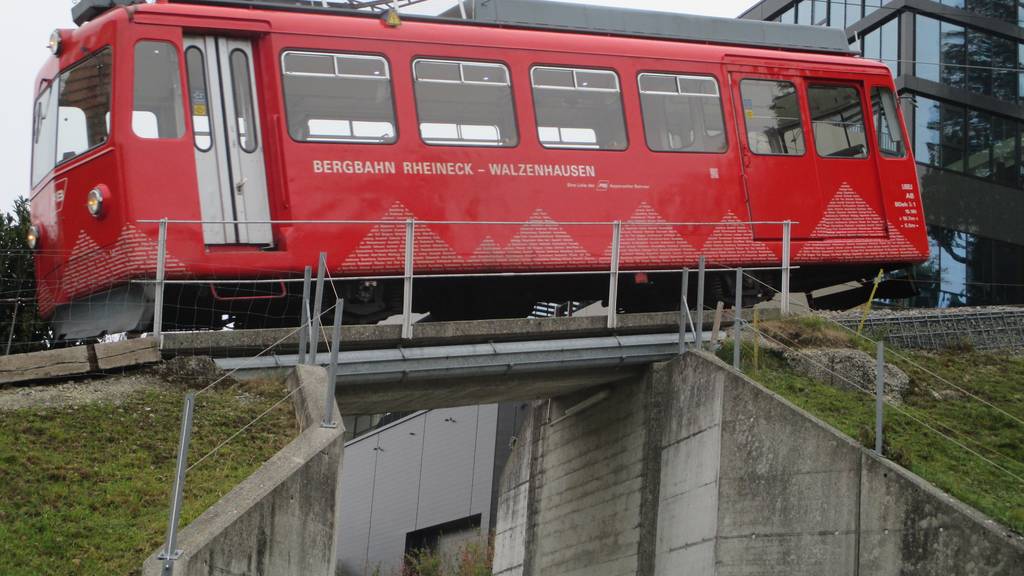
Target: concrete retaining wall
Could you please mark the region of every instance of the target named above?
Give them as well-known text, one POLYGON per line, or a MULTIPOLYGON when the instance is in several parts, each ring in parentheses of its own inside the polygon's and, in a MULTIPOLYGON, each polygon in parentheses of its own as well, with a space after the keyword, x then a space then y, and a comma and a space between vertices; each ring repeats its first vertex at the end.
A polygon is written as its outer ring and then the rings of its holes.
POLYGON ((671 362, 652 366, 646 378, 616 385, 604 402, 550 426, 559 410, 535 403, 529 428, 525 429, 503 476, 499 509, 495 574, 512 576, 549 574, 714 576, 737 575, 1007 575, 1024 566, 1024 544, 1000 526, 894 464, 875 456, 835 430, 709 356, 692 353, 671 362))
MULTIPOLYGON (((175 565, 175 576, 222 576, 229 575, 270 576, 285 575, 334 576, 336 560, 335 531, 340 491, 339 481, 343 454, 343 426, 333 429, 321 428, 326 390, 326 371, 320 367, 298 366, 288 380, 301 432, 297 438, 180 532, 177 546, 184 552, 175 565)), ((160 576, 162 565, 157 551, 146 561, 143 568, 143 576, 160 576)))

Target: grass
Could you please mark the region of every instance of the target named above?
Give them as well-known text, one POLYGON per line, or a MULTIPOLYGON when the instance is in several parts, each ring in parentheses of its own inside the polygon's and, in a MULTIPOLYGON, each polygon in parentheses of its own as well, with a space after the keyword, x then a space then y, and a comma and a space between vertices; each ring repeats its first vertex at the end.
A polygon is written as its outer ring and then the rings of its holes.
MULTIPOLYGON (((1024 420, 1024 357, 1005 354, 984 353, 962 348, 941 353, 894 351, 887 356, 887 361, 900 367, 910 376, 910 386, 899 407, 887 406, 885 417, 885 456, 1017 532, 1024 533, 1024 424, 1016 420, 1024 420), (935 374, 970 393, 966 394, 941 381, 935 374)), ((862 392, 835 388, 792 371, 780 353, 761 348, 758 368, 754 371, 752 342, 745 342, 743 352, 743 370, 764 385, 868 447, 874 445, 874 398, 862 392)), ((820 319, 801 319, 763 324, 760 330, 792 348, 847 347, 873 352, 875 346, 820 319)), ((728 342, 719 352, 721 358, 731 363, 732 343, 728 342)))
MULTIPOLYGON (((138 574, 144 559, 160 546, 165 535, 184 389, 165 389, 140 392, 123 399, 119 404, 98 403, 74 407, 0 412, 0 573, 6 576, 119 575, 138 574)), ((296 426, 290 403, 284 402, 256 425, 187 474, 181 526, 188 524, 295 436, 296 426)), ((281 385, 243 384, 231 389, 212 390, 197 399, 190 456, 193 462, 269 407, 286 393, 281 385)))

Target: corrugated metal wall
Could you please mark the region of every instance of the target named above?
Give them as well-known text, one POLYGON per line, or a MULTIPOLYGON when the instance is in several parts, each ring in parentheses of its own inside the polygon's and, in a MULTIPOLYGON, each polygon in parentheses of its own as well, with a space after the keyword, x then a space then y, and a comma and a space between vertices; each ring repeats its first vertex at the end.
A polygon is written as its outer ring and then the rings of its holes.
POLYGON ((484 405, 421 412, 351 442, 346 446, 342 473, 341 516, 338 551, 341 574, 348 576, 372 576, 378 568, 381 576, 400 573, 405 547, 405 536, 410 532, 479 514, 483 532, 491 525, 492 498, 499 409, 498 405, 484 405))

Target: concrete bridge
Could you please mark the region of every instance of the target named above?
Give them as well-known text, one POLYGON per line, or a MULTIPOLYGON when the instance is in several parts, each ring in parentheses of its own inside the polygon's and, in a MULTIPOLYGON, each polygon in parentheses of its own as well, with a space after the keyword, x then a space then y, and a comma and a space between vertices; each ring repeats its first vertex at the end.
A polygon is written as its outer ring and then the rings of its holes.
MULTIPOLYGON (((343 333, 346 346, 337 395, 340 413, 362 413, 455 406, 512 399, 533 401, 501 479, 494 573, 503 576, 576 575, 917 575, 1005 575, 1017 573, 1024 562, 1024 546, 1016 536, 903 469, 879 457, 709 355, 692 351, 680 357, 675 314, 625 316, 617 329, 609 332, 602 318, 499 321, 420 325, 414 342, 402 341, 398 326, 350 327, 343 333)), ((308 390, 297 409, 306 429, 302 436, 183 532, 179 543, 187 552, 174 574, 332 574, 335 544, 328 536, 335 521, 342 445, 340 431, 325 433, 310 420, 309 402, 325 385, 323 369, 295 365, 294 344, 285 340, 263 360, 217 359, 222 366, 250 370, 291 370, 291 385, 308 390), (295 533, 311 525, 316 536, 296 549, 295 533)), ((235 333, 235 350, 248 346, 257 351, 281 339, 281 333, 235 333)), ((166 335, 167 351, 212 348, 194 336, 166 335)), ((152 557, 144 574, 158 574, 152 557)))

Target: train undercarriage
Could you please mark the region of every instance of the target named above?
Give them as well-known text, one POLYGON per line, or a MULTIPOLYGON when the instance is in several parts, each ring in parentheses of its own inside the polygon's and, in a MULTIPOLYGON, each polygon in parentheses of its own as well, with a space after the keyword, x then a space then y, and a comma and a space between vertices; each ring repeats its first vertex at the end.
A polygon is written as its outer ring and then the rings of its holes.
MULTIPOLYGON (((538 302, 600 304, 607 306, 610 282, 605 274, 588 275, 448 278, 417 279, 414 284, 412 310, 424 321, 445 321, 529 317, 538 302)), ((162 327, 166 330, 193 330, 252 329, 294 327, 300 324, 303 284, 299 281, 242 281, 180 284, 170 283, 165 286, 162 327)), ((52 321, 58 340, 79 340, 120 333, 139 333, 152 330, 156 288, 152 283, 128 285, 59 307, 52 321)), ((830 309, 846 309, 868 300, 878 268, 818 267, 793 270, 791 292, 807 294, 811 307, 830 309), (816 300, 811 295, 813 290, 850 282, 850 287, 816 300)), ((344 324, 374 324, 403 313, 403 280, 390 279, 373 281, 325 281, 323 310, 330 310, 336 297, 344 300, 344 324)), ((679 272, 655 273, 624 272, 620 275, 617 307, 620 313, 671 311, 680 309, 682 276, 679 272)), ((745 275, 742 289, 744 307, 775 298, 782 284, 779 271, 756 271, 745 275)), ((730 306, 735 302, 736 282, 733 271, 709 271, 705 281, 704 306, 714 306, 719 300, 730 306)), ((910 296, 911 282, 883 284, 875 297, 899 298, 910 296)), ((688 302, 697 302, 698 282, 694 270, 688 285, 688 302)), ((325 313, 324 321, 330 323, 330 315, 325 313)))

